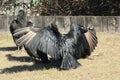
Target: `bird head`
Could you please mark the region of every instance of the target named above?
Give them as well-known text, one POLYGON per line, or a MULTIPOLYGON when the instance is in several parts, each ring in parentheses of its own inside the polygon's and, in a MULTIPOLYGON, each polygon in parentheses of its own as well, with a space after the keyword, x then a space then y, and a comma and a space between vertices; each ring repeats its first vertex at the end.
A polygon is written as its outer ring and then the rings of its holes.
POLYGON ((80 31, 81 27, 79 25, 75 24, 71 24, 70 28, 71 32, 72 32, 77 35, 80 35, 80 31))
POLYGON ((17 18, 19 21, 27 19, 26 18, 26 14, 24 10, 19 10, 17 16, 17 18))
POLYGON ((79 36, 80 38, 82 35, 83 34, 88 30, 84 30, 81 25, 75 24, 71 24, 70 28, 70 32, 69 33, 73 35, 74 39, 76 39, 77 40, 79 36))

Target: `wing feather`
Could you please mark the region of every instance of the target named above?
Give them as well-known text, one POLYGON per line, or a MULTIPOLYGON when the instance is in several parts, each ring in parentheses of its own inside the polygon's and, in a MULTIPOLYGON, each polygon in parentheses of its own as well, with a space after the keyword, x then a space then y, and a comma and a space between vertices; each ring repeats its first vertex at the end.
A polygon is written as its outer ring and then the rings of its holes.
POLYGON ((90 48, 90 52, 92 52, 95 48, 96 47, 98 42, 97 39, 96 35, 95 30, 91 29, 87 29, 89 30, 85 33, 84 34, 86 39, 88 43, 90 48))
POLYGON ((29 48, 33 50, 39 50, 46 54, 48 54, 55 58, 58 58, 59 56, 58 43, 57 45, 58 40, 56 35, 54 33, 49 27, 45 27, 41 29, 42 28, 35 28, 31 27, 33 28, 23 28, 16 31, 15 32, 14 36, 22 34, 26 32, 27 32, 27 33, 18 39, 17 42, 19 45, 25 45, 29 48))

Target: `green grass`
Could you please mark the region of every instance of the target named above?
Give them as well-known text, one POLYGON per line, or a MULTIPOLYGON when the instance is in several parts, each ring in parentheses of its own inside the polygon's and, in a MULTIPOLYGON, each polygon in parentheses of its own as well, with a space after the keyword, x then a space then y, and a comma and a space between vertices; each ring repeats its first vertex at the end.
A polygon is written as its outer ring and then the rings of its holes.
POLYGON ((86 59, 81 59, 77 60, 82 64, 82 66, 76 69, 73 69, 65 71, 60 71, 56 68, 55 63, 51 63, 44 65, 40 62, 36 62, 29 57, 24 50, 22 53, 18 53, 18 51, 13 49, 12 47, 16 46, 15 45, 12 39, 10 33, 9 35, 6 33, 1 33, 0 36, 0 72, 4 72, 2 73, 0 73, 0 80, 119 80, 120 78, 120 33, 111 33, 103 32, 99 32, 97 33, 98 39, 98 45, 90 57, 86 59))

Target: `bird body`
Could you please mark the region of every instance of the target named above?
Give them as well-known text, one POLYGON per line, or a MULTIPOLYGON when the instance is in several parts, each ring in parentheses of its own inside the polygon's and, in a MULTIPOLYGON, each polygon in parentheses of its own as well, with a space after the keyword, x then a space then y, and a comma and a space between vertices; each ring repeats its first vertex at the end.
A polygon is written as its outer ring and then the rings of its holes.
POLYGON ((22 35, 17 36, 13 36, 15 30, 26 27, 32 26, 34 24, 31 22, 26 20, 26 16, 24 11, 22 10, 21 9, 18 13, 17 18, 12 21, 10 25, 10 31, 12 35, 14 41, 17 47, 21 49, 22 48, 22 44, 21 46, 19 46, 16 44, 16 40, 22 36, 22 35))
POLYGON ((19 29, 15 31, 14 36, 17 36, 26 33, 26 34, 21 37, 17 40, 17 44, 20 45, 25 45, 25 48, 29 55, 34 57, 41 58, 44 62, 47 61, 48 61, 47 55, 49 55, 53 58, 59 60, 57 59, 61 59, 61 64, 60 68, 63 69, 67 69, 76 68, 81 65, 77 62, 77 59, 81 58, 85 58, 90 55, 93 50, 94 50, 96 45, 97 45, 97 38, 95 33, 93 32, 96 30, 92 29, 81 29, 83 28, 79 25, 75 24, 71 24, 70 27, 70 31, 66 34, 62 35, 57 29, 58 29, 57 27, 56 30, 55 30, 49 26, 41 28, 26 27, 26 28, 19 29))

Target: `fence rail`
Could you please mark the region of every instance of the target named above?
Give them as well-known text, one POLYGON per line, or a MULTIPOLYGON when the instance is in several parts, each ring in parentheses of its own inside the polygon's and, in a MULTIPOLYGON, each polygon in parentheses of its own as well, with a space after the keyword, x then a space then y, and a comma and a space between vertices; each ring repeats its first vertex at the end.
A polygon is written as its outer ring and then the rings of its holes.
MULTIPOLYGON (((91 24, 95 27, 96 31, 100 31, 105 32, 103 31, 116 32, 120 32, 120 16, 71 16, 73 24, 74 23, 80 24, 87 27, 88 26, 91 24)), ((39 26, 46 26, 49 22, 50 24, 51 20, 56 16, 29 16, 26 18, 34 23, 34 25, 39 26)), ((15 17, 14 16, 4 15, 0 15, 0 31, 9 31, 9 26, 11 22, 15 17)))

